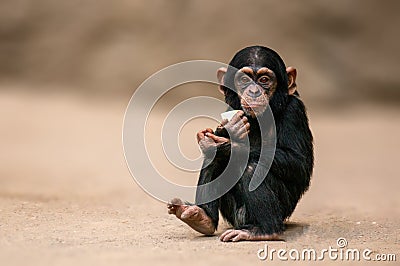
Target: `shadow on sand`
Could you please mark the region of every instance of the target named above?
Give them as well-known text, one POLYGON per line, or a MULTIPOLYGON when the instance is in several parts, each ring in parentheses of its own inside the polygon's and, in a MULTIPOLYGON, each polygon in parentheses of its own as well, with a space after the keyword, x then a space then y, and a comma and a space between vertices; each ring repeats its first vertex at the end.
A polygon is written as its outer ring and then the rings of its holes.
POLYGON ((305 223, 289 222, 285 222, 285 230, 283 236, 286 241, 296 239, 302 235, 306 232, 307 232, 310 225, 305 223))

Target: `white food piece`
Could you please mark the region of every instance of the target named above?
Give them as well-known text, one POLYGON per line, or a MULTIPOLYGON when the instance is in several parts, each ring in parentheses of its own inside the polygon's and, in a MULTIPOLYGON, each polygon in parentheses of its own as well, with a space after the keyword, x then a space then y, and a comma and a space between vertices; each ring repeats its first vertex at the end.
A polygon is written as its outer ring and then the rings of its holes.
POLYGON ((241 111, 239 110, 231 110, 233 111, 229 111, 222 113, 221 112, 221 117, 223 120, 226 119, 230 120, 238 111, 241 111))

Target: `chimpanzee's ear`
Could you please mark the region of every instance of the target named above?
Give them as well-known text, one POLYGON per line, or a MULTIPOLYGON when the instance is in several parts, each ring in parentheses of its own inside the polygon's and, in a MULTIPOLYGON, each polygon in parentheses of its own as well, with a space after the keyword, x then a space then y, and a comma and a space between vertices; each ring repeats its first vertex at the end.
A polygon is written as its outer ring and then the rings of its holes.
POLYGON ((227 68, 226 67, 222 67, 217 70, 217 78, 220 85, 219 84, 219 89, 221 93, 225 95, 226 91, 226 88, 222 85, 224 85, 223 80, 225 75, 227 71, 227 68))
POLYGON ((288 94, 291 95, 295 94, 295 93, 297 89, 296 80, 297 74, 297 70, 293 67, 290 66, 286 68, 287 73, 288 77, 288 94))

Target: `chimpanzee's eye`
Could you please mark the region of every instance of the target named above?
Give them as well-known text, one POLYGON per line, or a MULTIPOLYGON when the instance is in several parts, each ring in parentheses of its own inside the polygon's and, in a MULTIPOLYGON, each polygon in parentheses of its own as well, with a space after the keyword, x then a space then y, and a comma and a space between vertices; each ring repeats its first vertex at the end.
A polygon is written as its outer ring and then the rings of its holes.
POLYGON ((261 76, 263 77, 259 78, 258 82, 259 80, 259 83, 264 84, 268 82, 270 80, 269 77, 265 76, 261 76))
POLYGON ((246 84, 250 82, 250 78, 244 75, 240 78, 240 82, 243 84, 246 84))

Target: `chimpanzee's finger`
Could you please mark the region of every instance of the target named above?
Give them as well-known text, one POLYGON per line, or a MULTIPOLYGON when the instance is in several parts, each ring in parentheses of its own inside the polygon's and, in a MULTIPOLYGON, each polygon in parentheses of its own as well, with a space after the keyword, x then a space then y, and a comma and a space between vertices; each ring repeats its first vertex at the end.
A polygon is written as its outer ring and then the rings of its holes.
POLYGON ((205 134, 201 131, 197 133, 196 138, 197 136, 197 140, 198 144, 203 138, 204 140, 205 134))
POLYGON ((218 143, 225 142, 226 140, 226 138, 217 136, 211 133, 206 133, 206 136, 210 138, 216 142, 218 143))

